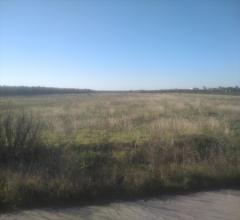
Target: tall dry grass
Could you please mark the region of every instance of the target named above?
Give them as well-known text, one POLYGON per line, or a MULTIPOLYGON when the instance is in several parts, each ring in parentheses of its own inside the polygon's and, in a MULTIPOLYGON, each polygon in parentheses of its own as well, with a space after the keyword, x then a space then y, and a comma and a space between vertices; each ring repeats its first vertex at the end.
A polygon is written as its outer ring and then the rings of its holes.
POLYGON ((223 187, 240 184, 240 97, 223 96, 171 94, 102 94, 86 95, 65 95, 30 97, 0 98, 0 204, 5 206, 37 204, 50 204, 64 202, 82 201, 92 198, 113 195, 135 195, 168 191, 219 186, 223 187))

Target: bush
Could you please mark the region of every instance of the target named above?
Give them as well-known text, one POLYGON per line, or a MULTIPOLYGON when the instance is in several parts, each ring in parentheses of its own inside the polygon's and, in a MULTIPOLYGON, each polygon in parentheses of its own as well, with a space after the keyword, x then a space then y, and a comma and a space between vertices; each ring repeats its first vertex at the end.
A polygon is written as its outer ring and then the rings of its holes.
POLYGON ((40 160, 38 152, 41 151, 41 140, 42 124, 37 120, 33 116, 31 113, 21 112, 23 113, 6 112, 4 115, 3 112, 0 116, 0 163, 5 165, 15 163, 29 163, 36 160, 40 160))

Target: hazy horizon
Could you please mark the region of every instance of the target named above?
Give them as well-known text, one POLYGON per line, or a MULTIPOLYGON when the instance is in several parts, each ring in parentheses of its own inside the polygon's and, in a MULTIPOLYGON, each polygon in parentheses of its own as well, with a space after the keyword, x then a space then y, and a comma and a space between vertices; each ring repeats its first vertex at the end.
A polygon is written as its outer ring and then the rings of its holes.
POLYGON ((200 87, 195 87, 183 88, 185 87, 180 88, 174 87, 176 88, 164 88, 146 89, 109 89, 96 89, 80 87, 65 87, 53 86, 35 85, 34 86, 28 85, 1 85, 0 83, 0 87, 19 87, 36 88, 44 88, 61 89, 73 89, 98 91, 141 91, 141 90, 145 91, 149 91, 166 90, 193 90, 197 89, 201 90, 208 89, 227 88, 239 88, 239 85, 217 86, 213 87, 202 86, 200 87))
POLYGON ((136 1, 85 0, 57 1, 38 0, 34 1, 0 0, 0 85, 21 86, 37 86, 102 90, 123 90, 186 89, 196 87, 240 86, 240 31, 239 27, 240 17, 240 2, 236 0, 211 0, 195 1, 185 0, 180 2, 176 0, 148 1, 144 0, 136 1))

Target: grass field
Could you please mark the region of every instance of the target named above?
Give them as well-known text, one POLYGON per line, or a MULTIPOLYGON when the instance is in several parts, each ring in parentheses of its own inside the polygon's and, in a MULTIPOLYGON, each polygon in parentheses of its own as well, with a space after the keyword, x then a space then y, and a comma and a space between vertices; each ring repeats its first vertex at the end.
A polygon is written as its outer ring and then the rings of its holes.
POLYGON ((240 96, 202 95, 188 94, 95 93, 97 94, 4 97, 0 98, 0 207, 6 207, 34 205, 47 205, 68 202, 82 201, 114 195, 142 195, 181 190, 198 189, 210 187, 240 186, 240 96))

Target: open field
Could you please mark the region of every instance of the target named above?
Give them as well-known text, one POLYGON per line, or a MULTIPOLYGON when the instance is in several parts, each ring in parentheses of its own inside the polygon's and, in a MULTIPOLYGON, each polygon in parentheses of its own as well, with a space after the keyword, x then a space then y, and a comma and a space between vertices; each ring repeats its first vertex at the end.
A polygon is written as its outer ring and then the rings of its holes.
POLYGON ((200 95, 190 94, 107 93, 91 94, 39 96, 17 97, 0 97, 0 207, 7 206, 41 205, 56 204, 67 202, 83 201, 94 198, 99 198, 111 195, 137 195, 152 194, 170 191, 206 188, 211 187, 240 186, 240 96, 200 95))

